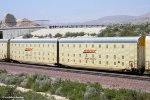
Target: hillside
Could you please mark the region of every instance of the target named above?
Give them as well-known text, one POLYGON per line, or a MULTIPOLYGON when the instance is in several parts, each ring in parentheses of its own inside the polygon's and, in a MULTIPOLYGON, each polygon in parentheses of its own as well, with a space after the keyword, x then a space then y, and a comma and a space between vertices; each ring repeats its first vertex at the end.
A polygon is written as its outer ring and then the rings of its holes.
POLYGON ((129 23, 138 24, 149 22, 150 22, 150 12, 139 16, 132 16, 126 15, 122 15, 108 16, 100 18, 96 20, 88 21, 81 24, 94 25, 98 25, 96 24, 102 25, 103 23, 103 25, 118 24, 125 24, 129 23))
MULTIPOLYGON (((63 23, 60 25, 105 25, 120 24, 126 24, 130 23, 135 24, 140 24, 150 22, 150 12, 142 15, 137 16, 123 15, 121 15, 107 16, 94 20, 88 21, 81 23, 73 23, 63 24, 63 23)), ((14 15, 7 13, 2 20, 1 22, 0 20, 0 26, 1 28, 12 27, 17 27, 32 26, 36 26, 39 24, 32 23, 34 22, 29 20, 29 19, 24 18, 17 20, 19 19, 16 19, 14 15)), ((57 25, 56 23, 53 25, 57 25)))
POLYGON ((12 14, 8 13, 6 14, 5 14, 3 19, 2 20, 1 22, 0 20, 0 28, 4 28, 13 27, 23 27, 31 26, 35 26, 39 25, 30 20, 26 18, 19 19, 15 19, 17 18, 12 14))

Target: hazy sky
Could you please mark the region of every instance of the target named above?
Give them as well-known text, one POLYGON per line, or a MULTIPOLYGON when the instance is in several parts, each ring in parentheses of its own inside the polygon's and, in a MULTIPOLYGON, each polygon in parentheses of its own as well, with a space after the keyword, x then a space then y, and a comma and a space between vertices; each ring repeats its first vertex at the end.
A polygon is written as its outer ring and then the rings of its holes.
POLYGON ((46 20, 50 20, 51 23, 56 22, 58 23, 63 22, 81 22, 96 19, 106 16, 117 15, 140 15, 145 13, 150 12, 150 0, 1 0, 0 5, 0 19, 2 19, 5 13, 9 13, 7 12, 14 14, 16 18, 28 18, 32 20, 41 20, 45 19, 46 20))

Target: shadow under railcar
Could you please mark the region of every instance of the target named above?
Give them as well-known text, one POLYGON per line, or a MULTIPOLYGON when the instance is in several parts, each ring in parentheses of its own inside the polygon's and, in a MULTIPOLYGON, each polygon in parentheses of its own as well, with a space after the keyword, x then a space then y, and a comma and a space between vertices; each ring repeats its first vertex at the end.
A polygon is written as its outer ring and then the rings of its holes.
POLYGON ((0 39, 3 39, 3 33, 4 32, 0 31, 0 39))

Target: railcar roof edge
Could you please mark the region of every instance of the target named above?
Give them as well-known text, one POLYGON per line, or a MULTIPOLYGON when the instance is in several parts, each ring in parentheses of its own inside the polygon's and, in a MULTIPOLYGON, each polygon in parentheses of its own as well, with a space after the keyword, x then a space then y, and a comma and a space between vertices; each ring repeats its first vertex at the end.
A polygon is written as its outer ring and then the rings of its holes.
POLYGON ((0 43, 7 42, 8 42, 8 39, 0 39, 0 43))
POLYGON ((52 43, 56 43, 58 39, 56 38, 52 38, 50 39, 11 39, 11 43, 45 43, 49 42, 52 43))
POLYGON ((61 44, 62 43, 137 43, 139 38, 141 37, 101 37, 99 38, 62 38, 59 40, 61 44))
MULTIPOLYGON (((137 37, 107 37, 91 38, 62 38, 59 40, 61 44, 62 43, 92 43, 90 42, 95 43, 137 43, 139 38, 140 38, 139 36, 137 37)), ((11 43, 19 43, 17 42, 22 43, 37 43, 52 42, 57 42, 58 38, 52 38, 48 39, 11 39, 11 43)), ((1 40, 0 38, 0 42, 5 42, 9 40, 7 39, 3 39, 1 40)))

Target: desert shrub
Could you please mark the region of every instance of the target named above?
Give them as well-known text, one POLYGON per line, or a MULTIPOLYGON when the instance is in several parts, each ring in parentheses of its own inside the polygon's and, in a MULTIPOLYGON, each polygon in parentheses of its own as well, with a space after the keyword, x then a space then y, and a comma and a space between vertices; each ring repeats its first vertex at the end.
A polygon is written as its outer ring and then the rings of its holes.
POLYGON ((64 88, 60 87, 56 89, 55 94, 58 95, 63 95, 63 89, 64 88))
POLYGON ((58 33, 53 37, 58 38, 62 37, 62 34, 58 33))
POLYGON ((95 33, 93 33, 89 35, 93 36, 97 36, 97 34, 95 33))
POLYGON ((61 83, 62 79, 61 81, 61 78, 51 78, 51 84, 53 85, 54 84, 61 83))
POLYGON ((84 100, 90 100, 90 98, 94 98, 92 97, 96 96, 97 92, 95 88, 87 86, 86 90, 84 94, 84 100))
POLYGON ((105 95, 107 99, 112 100, 112 99, 119 100, 149 100, 150 99, 150 95, 147 93, 142 93, 134 91, 135 90, 121 89, 117 90, 113 89, 106 89, 104 93, 104 95, 105 95))
POLYGON ((104 91, 104 90, 100 84, 98 83, 87 83, 88 86, 93 87, 95 88, 98 93, 100 93, 104 91))
POLYGON ((17 77, 13 75, 6 75, 4 83, 9 84, 15 84, 17 80, 18 77, 17 77))
POLYGON ((19 96, 24 97, 24 100, 55 100, 50 98, 49 98, 46 96, 41 95, 36 93, 37 92, 33 92, 29 91, 30 92, 24 92, 26 93, 20 92, 18 94, 19 96))
POLYGON ((47 36, 50 38, 52 38, 52 34, 51 33, 47 36))
POLYGON ((23 77, 27 78, 28 74, 26 73, 22 73, 18 74, 19 77, 23 77))
MULTIPOLYGON (((26 92, 17 91, 14 87, 2 86, 0 86, 0 100, 3 99, 1 100, 6 100, 2 97, 23 97, 24 99, 25 100, 55 100, 55 98, 51 97, 44 96, 36 93, 37 92, 30 92, 32 91, 26 92)), ((9 100, 13 100, 11 99, 6 99, 9 100)), ((16 99, 14 100, 18 100, 20 99, 16 99)))
POLYGON ((4 73, 8 73, 7 72, 6 70, 0 70, 0 74, 4 73))
POLYGON ((34 84, 33 84, 31 88, 35 91, 39 92, 43 92, 48 91, 49 88, 51 84, 50 85, 50 80, 41 80, 43 81, 36 80, 34 84))
POLYGON ((138 100, 137 96, 138 98, 138 93, 135 91, 131 91, 133 90, 129 91, 124 94, 123 93, 121 97, 125 98, 123 99, 126 100, 138 100))
POLYGON ((87 83, 80 83, 76 81, 64 80, 66 81, 58 79, 57 81, 55 80, 54 82, 53 80, 51 86, 49 90, 51 94, 55 94, 69 98, 69 100, 83 100, 84 98, 84 94, 89 91, 90 91, 92 90, 87 90, 87 87, 94 88, 96 92, 92 94, 90 94, 89 99, 93 100, 97 100, 96 99, 101 97, 99 95, 102 90, 103 92, 101 85, 100 85, 97 83, 93 84, 91 83, 85 84, 87 83))
POLYGON ((150 97, 147 93, 143 93, 137 92, 133 90, 123 89, 119 89, 118 92, 119 92, 117 96, 116 95, 116 99, 120 100, 118 99, 121 98, 123 100, 148 100, 150 97))
POLYGON ((103 90, 101 86, 102 85, 97 84, 99 83, 92 84, 90 82, 86 88, 86 90, 84 94, 84 100, 100 100, 101 99, 101 95, 100 95, 103 90))
POLYGON ((45 38, 45 36, 41 35, 42 36, 38 36, 38 38, 45 38))
POLYGON ((5 78, 7 77, 7 73, 1 73, 0 76, 0 82, 3 83, 5 82, 5 78))
POLYGON ((105 92, 106 97, 110 100, 115 99, 118 94, 117 90, 113 89, 106 89, 105 92))
POLYGON ((35 83, 36 77, 37 79, 38 74, 33 74, 29 75, 27 79, 26 86, 24 87, 28 88, 31 88, 32 84, 35 83))
POLYGON ((9 74, 4 71, 5 72, 1 72, 0 77, 0 82, 3 83, 11 85, 19 85, 23 82, 26 77, 27 79, 27 74, 21 74, 17 75, 9 74))
POLYGON ((87 33, 81 32, 69 32, 65 33, 64 37, 75 37, 79 36, 83 36, 87 33))
POLYGON ((137 100, 150 100, 150 94, 148 93, 137 93, 137 100))
POLYGON ((24 79, 19 85, 20 86, 26 88, 27 87, 28 79, 24 79))
POLYGON ((64 96, 70 99, 70 100, 74 100, 76 98, 78 100, 83 100, 83 95, 86 88, 86 84, 77 82, 73 82, 68 80, 69 81, 62 81, 61 85, 63 89, 62 88, 63 94, 62 96, 64 96))
POLYGON ((78 36, 83 36, 87 33, 81 32, 80 32, 76 34, 78 34, 78 36))
POLYGON ((51 94, 55 94, 57 90, 61 85, 62 81, 60 78, 52 78, 51 85, 49 89, 49 91, 51 94))
POLYGON ((134 24, 128 23, 130 24, 114 24, 110 26, 106 26, 108 27, 104 29, 99 32, 98 37, 113 37, 116 36, 114 37, 118 36, 122 36, 120 37, 125 36, 139 36, 141 34, 146 33, 150 33, 150 23, 140 24, 134 24))
POLYGON ((100 99, 98 100, 108 100, 108 99, 104 93, 103 91, 100 95, 100 99))
POLYGON ((51 84, 51 80, 48 76, 42 75, 38 75, 35 81, 35 83, 33 83, 31 88, 35 91, 39 92, 43 92, 48 91, 49 87, 50 89, 51 84))
POLYGON ((60 95, 60 96, 64 96, 70 99, 71 100, 76 100, 74 99, 79 100, 83 100, 83 95, 86 88, 86 84, 77 82, 73 82, 68 80, 64 81, 59 82, 61 83, 57 83, 57 86, 55 83, 55 88, 57 88, 55 92, 56 93, 60 95))
POLYGON ((33 36, 33 35, 29 33, 30 34, 26 34, 22 37, 25 39, 28 38, 32 38, 33 36))
POLYGON ((0 75, 0 82, 3 83, 8 84, 12 85, 10 84, 15 85, 19 85, 21 82, 22 81, 21 77, 20 77, 16 75, 9 74, 5 73, 4 73, 0 75))
POLYGON ((14 96, 15 92, 15 88, 13 87, 0 86, 0 97, 3 97, 14 96))
MULTIPOLYGON (((34 91, 43 92, 49 92, 52 94, 54 94, 66 97, 70 100, 149 100, 150 98, 150 97, 149 93, 144 93, 133 91, 134 90, 121 89, 115 90, 117 89, 103 89, 101 85, 97 83, 80 83, 76 81, 64 80, 59 79, 61 78, 51 78, 47 76, 38 74, 34 74, 28 75, 24 73, 23 74, 15 75, 17 76, 9 74, 4 72, 5 73, 1 73, 0 76, 0 82, 8 84, 20 85, 21 86, 33 89, 34 91)), ((30 92, 26 94, 18 92, 17 93, 20 93, 19 96, 23 96, 28 99, 24 99, 27 100, 38 98, 38 99, 35 100, 41 100, 39 99, 45 100, 47 100, 46 99, 42 97, 38 97, 39 95, 35 96, 37 95, 32 96, 31 94, 33 94, 30 92)), ((13 90, 16 88, 10 89, 0 88, 0 96, 5 95, 14 95, 16 94, 11 94, 12 92, 16 93, 16 91, 13 90)), ((52 99, 53 100, 55 98, 51 98, 50 100, 52 99)))

